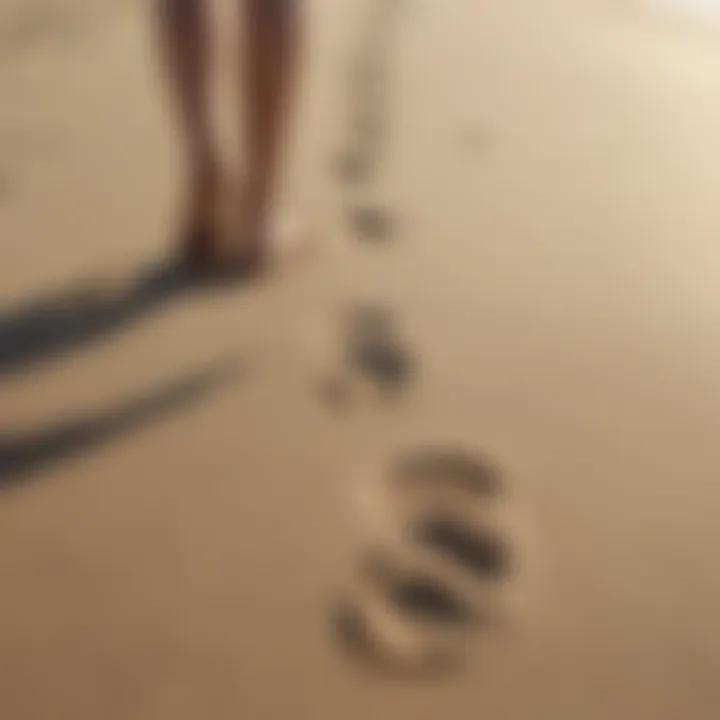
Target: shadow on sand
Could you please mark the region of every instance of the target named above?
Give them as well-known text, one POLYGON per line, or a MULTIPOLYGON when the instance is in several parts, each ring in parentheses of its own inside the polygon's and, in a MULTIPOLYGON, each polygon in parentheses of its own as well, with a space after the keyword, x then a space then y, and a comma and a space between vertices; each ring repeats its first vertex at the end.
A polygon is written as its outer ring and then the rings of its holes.
POLYGON ((151 392, 89 417, 71 418, 26 434, 0 434, 0 491, 16 486, 55 464, 110 443, 155 422, 195 405, 242 375, 247 366, 240 360, 232 359, 216 363, 207 368, 193 372, 151 392))
POLYGON ((60 357, 84 346, 125 330, 140 320, 190 292, 201 289, 201 284, 189 273, 180 267, 167 262, 158 262, 142 269, 134 279, 119 288, 113 289, 76 284, 0 311, 0 376, 28 371, 41 364, 60 357))

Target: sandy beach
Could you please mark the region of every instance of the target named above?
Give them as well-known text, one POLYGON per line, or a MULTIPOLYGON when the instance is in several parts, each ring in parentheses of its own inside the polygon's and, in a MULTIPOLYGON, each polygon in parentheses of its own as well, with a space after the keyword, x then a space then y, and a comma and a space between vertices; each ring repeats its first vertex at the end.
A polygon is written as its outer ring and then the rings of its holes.
MULTIPOLYGON (((718 567, 720 488, 720 269, 720 26, 636 3, 605 0, 312 0, 307 3, 307 58, 282 199, 312 222, 320 250, 296 272, 248 287, 196 287, 166 268, 183 182, 148 3, 131 0, 5 0, 0 5, 0 716, 4 720, 437 720, 682 720, 712 720, 720 716, 720 574, 718 567), (387 452, 460 439, 498 464, 511 513, 521 518, 507 538, 521 550, 512 580, 520 601, 505 622, 468 635, 471 660, 442 678, 398 677, 360 664, 338 641, 332 619, 337 600, 356 579, 359 547, 367 541, 352 494, 387 452), (377 392, 372 378, 357 379, 341 360, 358 317, 391 317, 404 363, 384 363, 393 392, 377 392)), ((233 36, 224 31, 218 87, 227 93, 233 36)), ((220 107, 230 149, 234 127, 220 107)))

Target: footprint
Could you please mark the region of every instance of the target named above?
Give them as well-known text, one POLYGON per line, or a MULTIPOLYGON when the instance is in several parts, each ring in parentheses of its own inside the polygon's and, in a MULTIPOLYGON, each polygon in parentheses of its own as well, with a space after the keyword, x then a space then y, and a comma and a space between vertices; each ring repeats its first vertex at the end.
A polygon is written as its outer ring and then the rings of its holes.
POLYGON ((373 575, 377 586, 385 591, 391 606, 408 618, 417 621, 442 624, 451 623, 470 623, 475 614, 473 608, 457 593, 446 587, 430 574, 414 569, 405 568, 400 564, 394 562, 391 556, 378 552, 367 556, 365 561, 366 575, 373 575))
POLYGON ((395 469, 395 474, 399 481, 409 484, 440 485, 448 491, 452 489, 473 495, 488 496, 496 496, 502 493, 503 487, 499 470, 488 460, 478 458, 475 454, 460 449, 443 447, 425 448, 401 457, 395 469))
POLYGON ((346 328, 346 360, 351 370, 367 379, 385 394, 397 392, 405 386, 415 368, 415 357, 400 334, 396 320, 390 312, 381 306, 366 306, 353 309, 348 316, 346 328))
POLYGON ((404 390, 417 370, 417 360, 407 341, 401 334, 393 314, 381 305, 354 306, 342 317, 339 341, 333 339, 332 344, 338 346, 337 352, 329 351, 328 363, 318 385, 318 395, 329 408, 337 410, 346 410, 356 405, 367 391, 383 400, 394 399, 404 390))
POLYGON ((333 622, 334 636, 351 661, 361 662, 366 669, 385 672, 389 674, 438 678, 457 670, 461 662, 452 642, 440 640, 414 626, 408 626, 402 618, 383 608, 376 608, 371 611, 365 606, 347 602, 335 608, 333 622))
POLYGON ((458 448, 415 449, 390 461, 378 475, 357 486, 362 537, 350 588, 338 607, 335 619, 338 637, 353 653, 382 667, 405 671, 434 671, 460 667, 483 629, 489 626, 500 613, 504 591, 515 565, 510 534, 503 531, 502 506, 506 498, 499 467, 478 454, 458 448))
POLYGON ((358 568, 356 589, 336 607, 334 619, 336 634, 344 649, 373 668, 397 672, 444 672, 456 667, 459 659, 458 646, 462 644, 462 635, 474 619, 472 609, 460 598, 430 576, 405 570, 377 552, 364 557, 358 568))
POLYGON ((367 206, 353 207, 349 212, 349 223, 352 229, 359 239, 368 243, 381 244, 388 243, 396 237, 396 224, 390 209, 380 206, 367 206))
MULTIPOLYGON (((344 78, 347 96, 346 119, 346 135, 341 156, 337 162, 337 177, 345 185, 367 190, 378 181, 388 153, 392 148, 392 131, 391 105, 394 95, 391 81, 394 74, 393 60, 396 35, 402 19, 400 3, 393 0, 373 0, 368 4, 367 14, 361 26, 357 44, 349 63, 348 71, 344 78)), ((360 241, 385 244, 396 235, 397 223, 390 210, 378 204, 357 204, 357 198, 352 198, 345 209, 347 222, 360 241)))
POLYGON ((370 163, 368 157, 362 153, 355 151, 350 151, 340 154, 336 161, 336 171, 339 180, 345 184, 350 185, 358 184, 368 179, 370 175, 370 163))
POLYGON ((385 393, 398 391, 403 385, 412 371, 413 360, 408 350, 398 341, 392 338, 377 337, 377 338, 358 339, 349 349, 349 362, 357 371, 370 380, 385 393))
POLYGON ((510 567, 510 558, 508 549, 504 541, 492 533, 466 527, 464 524, 451 517, 440 517, 430 519, 417 528, 416 535, 418 541, 441 552, 449 559, 461 565, 480 577, 502 579, 507 575, 510 567))

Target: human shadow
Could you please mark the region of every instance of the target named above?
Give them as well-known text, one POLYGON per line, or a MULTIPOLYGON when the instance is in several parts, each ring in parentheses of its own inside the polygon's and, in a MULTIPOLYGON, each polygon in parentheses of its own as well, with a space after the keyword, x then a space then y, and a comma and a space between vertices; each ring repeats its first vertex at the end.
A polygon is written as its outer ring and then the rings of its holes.
MULTIPOLYGON (((346 185, 356 187, 370 184, 377 176, 384 158, 389 130, 389 110, 392 93, 390 67, 397 28, 402 17, 401 12, 405 0, 374 0, 369 8, 367 17, 351 59, 346 85, 347 91, 347 134, 336 167, 339 179, 346 185)), ((366 241, 383 241, 392 238, 395 228, 392 215, 386 207, 366 205, 351 208, 348 213, 348 221, 358 236, 366 241)))
POLYGON ((76 284, 5 309, 0 309, 0 376, 23 372, 129 327, 142 317, 152 313, 189 292, 200 287, 191 274, 171 262, 160 261, 143 268, 136 277, 116 290, 76 284))
POLYGON ((49 467, 117 440, 150 424, 194 405, 242 375, 245 365, 237 358, 216 363, 206 368, 192 372, 160 388, 88 417, 70 418, 49 426, 27 433, 0 435, 0 491, 14 487, 30 479, 49 467))

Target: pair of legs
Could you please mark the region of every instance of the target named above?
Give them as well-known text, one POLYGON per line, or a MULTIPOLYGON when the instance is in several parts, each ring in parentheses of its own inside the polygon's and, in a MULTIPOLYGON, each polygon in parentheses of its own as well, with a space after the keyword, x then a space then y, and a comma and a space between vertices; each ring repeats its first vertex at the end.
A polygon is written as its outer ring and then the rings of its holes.
POLYGON ((269 214, 273 197, 295 69, 298 35, 297 0, 232 0, 244 4, 243 69, 243 98, 246 105, 246 131, 245 136, 247 164, 239 207, 241 214, 237 236, 229 251, 223 252, 216 220, 221 183, 220 165, 212 132, 210 101, 210 62, 212 39, 210 23, 210 0, 158 0, 165 48, 175 92, 187 154, 189 171, 188 210, 182 237, 184 259, 195 268, 240 271, 254 268, 263 258, 267 240, 269 214))

